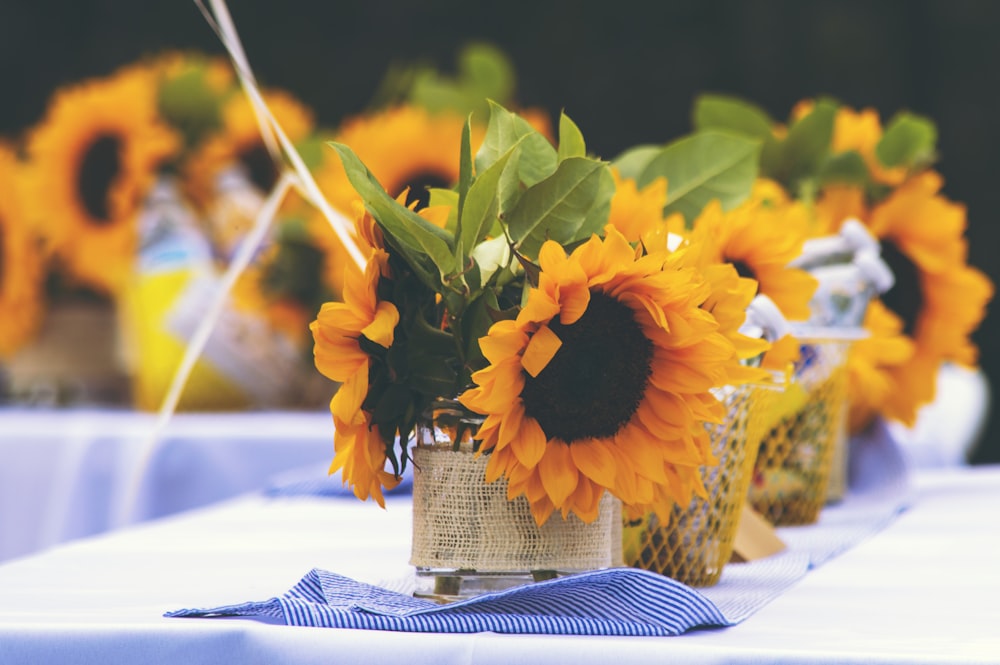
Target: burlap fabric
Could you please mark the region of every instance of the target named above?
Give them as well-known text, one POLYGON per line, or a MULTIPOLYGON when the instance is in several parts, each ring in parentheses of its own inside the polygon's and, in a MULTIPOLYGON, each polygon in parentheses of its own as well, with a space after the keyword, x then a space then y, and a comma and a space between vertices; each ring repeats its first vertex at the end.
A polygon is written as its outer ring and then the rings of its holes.
POLYGON ((606 568, 619 563, 621 546, 620 531, 621 509, 619 501, 608 493, 603 494, 599 518, 589 525, 572 514, 565 521, 557 511, 541 528, 535 524, 527 500, 522 496, 508 502, 505 478, 489 484, 483 482, 488 457, 441 447, 416 446, 413 450, 414 473, 413 494, 413 530, 411 564, 418 567, 437 569, 470 570, 481 572, 580 571, 606 568))

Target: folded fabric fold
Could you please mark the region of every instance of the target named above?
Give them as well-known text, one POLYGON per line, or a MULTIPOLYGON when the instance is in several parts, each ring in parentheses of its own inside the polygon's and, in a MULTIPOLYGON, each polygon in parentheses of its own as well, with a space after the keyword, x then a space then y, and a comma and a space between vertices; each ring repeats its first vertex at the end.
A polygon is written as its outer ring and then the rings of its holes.
POLYGON ((447 605, 441 605, 352 580, 323 570, 314 569, 284 596, 260 603, 250 603, 207 610, 183 610, 167 613, 168 617, 261 615, 282 618, 290 625, 424 632, 482 632, 554 634, 660 636, 677 635, 696 627, 725 626, 733 624, 713 603, 700 593, 673 580, 650 572, 625 567, 586 573, 515 588, 447 605))

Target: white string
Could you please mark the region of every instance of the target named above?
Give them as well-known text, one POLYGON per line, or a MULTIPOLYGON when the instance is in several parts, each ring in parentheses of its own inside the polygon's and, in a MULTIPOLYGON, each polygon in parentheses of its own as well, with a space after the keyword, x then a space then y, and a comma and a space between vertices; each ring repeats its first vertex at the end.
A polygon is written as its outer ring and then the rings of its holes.
POLYGON ((120 500, 115 504, 112 526, 121 526, 129 523, 135 514, 136 506, 148 466, 162 434, 176 410, 180 397, 194 367, 217 324, 231 290, 263 242, 272 221, 289 188, 293 187, 322 213, 359 269, 364 270, 366 259, 352 235, 350 222, 327 202, 298 152, 268 107, 261 94, 224 0, 210 0, 214 13, 209 12, 202 0, 194 0, 208 23, 229 53, 240 81, 254 111, 263 140, 282 175, 259 211, 252 230, 243 241, 223 276, 211 307, 195 332, 172 379, 171 384, 158 412, 156 422, 146 438, 139 445, 120 500), (281 151, 291 163, 294 174, 285 166, 281 151), (276 138, 282 150, 274 143, 276 138))
POLYGON ((201 0, 194 0, 230 55, 245 92, 257 112, 258 119, 264 118, 267 122, 262 124, 262 133, 265 125, 274 132, 286 156, 299 179, 303 196, 322 213, 359 269, 364 270, 366 258, 353 238, 351 224, 345 216, 334 209, 326 200, 300 155, 267 106, 257 86, 242 48, 241 43, 228 11, 225 0, 210 0, 217 22, 201 0))
POLYGON ((112 525, 118 528, 132 521, 146 471, 162 434, 174 413, 183 391, 197 361, 222 315, 233 287, 250 263, 266 236, 277 211, 295 180, 295 175, 286 171, 279 179, 260 209, 249 234, 244 238, 227 269, 220 278, 218 287, 210 306, 188 344, 157 415, 154 426, 138 446, 135 462, 131 465, 132 471, 126 479, 123 493, 115 508, 112 525))

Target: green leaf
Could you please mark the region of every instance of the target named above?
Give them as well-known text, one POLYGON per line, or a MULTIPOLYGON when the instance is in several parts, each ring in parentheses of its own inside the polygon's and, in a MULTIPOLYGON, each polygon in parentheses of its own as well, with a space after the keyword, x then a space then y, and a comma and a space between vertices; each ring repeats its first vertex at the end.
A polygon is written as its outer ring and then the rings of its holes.
POLYGON ((488 234, 494 223, 499 218, 501 201, 499 184, 503 173, 513 155, 519 151, 521 143, 516 143, 503 155, 478 176, 470 188, 461 219, 461 233, 458 246, 464 248, 473 248, 488 234))
POLYGON ((590 207, 589 213, 573 237, 568 240, 566 244, 588 239, 592 233, 600 233, 607 224, 610 216, 611 200, 615 192, 615 183, 610 168, 603 168, 600 172, 599 178, 595 187, 594 200, 590 207))
POLYGON ((712 94, 705 94, 697 97, 693 110, 693 122, 696 131, 713 130, 727 131, 752 138, 763 139, 771 135, 775 123, 765 111, 755 105, 731 96, 712 94))
POLYGON ((834 183, 839 183, 855 185, 867 185, 869 181, 869 175, 868 168, 861 154, 853 150, 830 156, 821 167, 819 175, 819 182, 823 185, 834 183))
POLYGON ((512 98, 516 84, 516 79, 513 65, 503 51, 494 46, 484 43, 472 43, 463 48, 457 59, 461 82, 476 92, 482 100, 489 98, 505 103, 512 98))
POLYGON ((554 172, 558 163, 557 151, 549 142, 547 138, 534 129, 526 120, 490 100, 490 118, 485 137, 475 159, 476 173, 482 173, 516 143, 522 142, 522 153, 519 163, 519 178, 529 187, 543 180, 554 172))
POLYGON ((472 181, 471 128, 471 116, 468 116, 463 127, 461 138, 460 166, 459 173, 457 209, 459 220, 461 216, 467 194, 472 181))
POLYGON ((457 374, 455 370, 457 350, 453 336, 428 324, 422 316, 417 316, 413 325, 408 329, 407 352, 406 357, 408 373, 407 382, 408 386, 427 396, 454 395, 457 374))
POLYGON ((586 147, 584 137, 576 124, 563 112, 560 117, 559 130, 558 161, 562 161, 569 157, 586 157, 586 147))
POLYGON ((760 148, 760 141, 712 131, 706 131, 693 134, 673 142, 664 148, 650 161, 637 180, 637 185, 642 188, 660 176, 667 179, 668 198, 664 210, 665 215, 679 211, 690 224, 710 201, 718 198, 724 209, 730 209, 747 198, 758 172, 757 160, 760 148))
POLYGON ((663 148, 663 146, 650 145, 640 145, 627 150, 613 160, 612 165, 618 172, 621 177, 636 180, 652 159, 656 157, 663 148))
POLYGON ((768 162, 769 173, 764 174, 784 184, 789 191, 795 191, 802 180, 817 177, 821 165, 828 155, 832 141, 834 123, 838 105, 830 99, 818 100, 811 112, 790 126, 786 137, 781 141, 774 162, 768 162))
POLYGON ((496 295, 492 290, 485 290, 482 295, 470 303, 462 318, 463 337, 466 341, 465 358, 465 365, 469 374, 485 367, 489 364, 483 355, 479 345, 479 339, 487 334, 494 321, 491 313, 500 310, 496 295))
POLYGON ((436 291, 444 277, 455 270, 452 245, 453 239, 446 231, 435 226, 397 202, 387 193, 350 148, 344 144, 330 143, 340 157, 349 180, 367 207, 383 228, 387 238, 405 257, 416 273, 426 285, 436 291), (427 262, 428 257, 436 269, 436 274, 429 269, 427 262))
POLYGON ((445 228, 451 233, 455 233, 457 226, 457 221, 458 201, 459 193, 453 189, 433 188, 427 188, 428 196, 428 207, 445 206, 449 208, 449 214, 445 228))
POLYGON ((546 238, 564 243, 574 240, 581 228, 590 218, 593 208, 604 191, 602 186, 607 170, 606 163, 586 158, 571 157, 560 163, 555 173, 525 192, 507 218, 508 230, 511 239, 523 254, 534 256, 546 238))
POLYGON ((933 122, 925 118, 906 112, 897 113, 887 126, 875 150, 878 160, 886 167, 904 166, 910 168, 930 163, 934 158, 937 135, 937 131, 933 122))

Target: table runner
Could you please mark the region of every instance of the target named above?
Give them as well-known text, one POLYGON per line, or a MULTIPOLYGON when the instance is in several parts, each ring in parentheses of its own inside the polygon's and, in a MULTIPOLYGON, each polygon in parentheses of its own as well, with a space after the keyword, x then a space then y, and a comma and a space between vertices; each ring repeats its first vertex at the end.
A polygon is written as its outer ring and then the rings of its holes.
POLYGON ((782 593, 808 572, 885 527, 911 502, 904 466, 892 441, 883 435, 852 441, 852 488, 841 503, 825 508, 817 525, 779 528, 778 534, 788 545, 786 552, 754 562, 727 565, 717 586, 696 590, 658 574, 627 568, 596 571, 518 587, 446 605, 412 597, 412 578, 392 581, 378 587, 315 568, 286 594, 264 601, 208 608, 167 611, 167 617, 209 617, 236 616, 268 618, 290 625, 423 632, 481 632, 550 634, 676 636, 694 628, 731 626, 741 622, 782 593))

